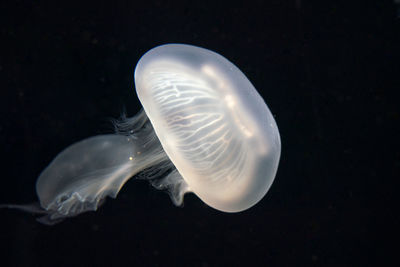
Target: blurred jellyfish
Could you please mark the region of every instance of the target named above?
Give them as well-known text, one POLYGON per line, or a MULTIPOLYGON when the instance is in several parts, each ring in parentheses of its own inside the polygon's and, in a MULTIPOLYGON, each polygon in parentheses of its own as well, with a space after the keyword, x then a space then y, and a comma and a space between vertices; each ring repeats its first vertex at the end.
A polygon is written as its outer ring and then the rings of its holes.
POLYGON ((167 44, 152 49, 141 58, 135 69, 135 83, 137 94, 143 106, 143 110, 133 118, 123 118, 115 123, 116 134, 100 135, 83 140, 70 146, 60 153, 40 175, 36 184, 36 190, 39 200, 39 204, 23 205, 4 205, 0 207, 15 208, 31 212, 45 214, 38 221, 48 224, 52 224, 87 211, 96 210, 108 195, 114 199, 123 185, 133 176, 146 179, 156 188, 168 190, 175 205, 182 205, 184 193, 192 192, 209 206, 224 212, 238 212, 248 209, 262 199, 269 189, 275 177, 279 162, 281 146, 278 128, 272 115, 264 101, 250 82, 238 68, 222 56, 209 50, 190 45, 176 44, 167 44))

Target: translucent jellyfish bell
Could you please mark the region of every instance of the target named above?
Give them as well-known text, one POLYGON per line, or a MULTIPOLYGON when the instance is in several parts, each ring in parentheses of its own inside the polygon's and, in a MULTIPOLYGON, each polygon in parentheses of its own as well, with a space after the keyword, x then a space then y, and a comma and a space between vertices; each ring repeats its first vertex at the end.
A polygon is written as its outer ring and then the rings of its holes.
POLYGON ((157 189, 167 189, 176 206, 182 204, 184 193, 193 192, 208 205, 218 210, 226 212, 238 212, 249 208, 262 199, 270 187, 275 177, 279 162, 281 146, 278 128, 272 115, 264 101, 250 82, 238 68, 222 56, 209 50, 189 45, 169 44, 154 48, 145 54, 137 64, 135 72, 135 83, 137 94, 144 108, 137 116, 116 122, 117 134, 95 136, 72 145, 59 154, 42 173, 37 181, 36 188, 41 207, 29 205, 3 205, 6 207, 15 208, 47 214, 40 221, 50 223, 90 210, 96 210, 106 196, 115 197, 126 181, 134 175, 149 180, 157 189))
POLYGON ((172 44, 158 47, 146 53, 138 63, 135 73, 135 83, 138 96, 166 153, 193 192, 208 205, 221 211, 236 212, 244 210, 254 205, 265 195, 273 181, 276 173, 280 154, 280 137, 275 121, 264 101, 243 73, 229 61, 220 55, 208 50, 188 45, 172 44))

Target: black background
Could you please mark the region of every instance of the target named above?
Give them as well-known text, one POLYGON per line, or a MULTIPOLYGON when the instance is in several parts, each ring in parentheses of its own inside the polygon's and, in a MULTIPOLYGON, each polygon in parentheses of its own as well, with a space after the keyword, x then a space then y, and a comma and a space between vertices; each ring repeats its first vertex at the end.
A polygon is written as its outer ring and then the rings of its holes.
POLYGON ((276 118, 282 141, 281 161, 274 184, 262 201, 247 211, 235 214, 222 213, 205 205, 194 195, 186 195, 184 208, 175 207, 165 193, 155 190, 146 182, 132 179, 123 188, 116 200, 109 200, 99 211, 83 214, 52 227, 41 225, 31 215, 9 210, 0 210, 1 266, 283 266, 393 266, 399 243, 390 244, 391 239, 397 240, 391 226, 399 226, 398 208, 393 208, 397 187, 392 183, 399 178, 400 159, 398 141, 400 116, 396 91, 400 89, 399 54, 400 19, 396 5, 390 1, 377 1, 373 4, 363 1, 330 1, 270 0, 234 2, 209 1, 111 1, 107 4, 83 1, 77 4, 55 1, 0 1, 0 136, 1 170, 0 203, 29 203, 36 200, 35 182, 38 175, 58 152, 72 143, 93 135, 113 132, 109 119, 118 117, 124 107, 130 116, 139 111, 141 106, 135 94, 133 75, 135 65, 143 53, 158 45, 168 43, 187 43, 207 48, 223 55, 239 67, 258 89, 276 118))

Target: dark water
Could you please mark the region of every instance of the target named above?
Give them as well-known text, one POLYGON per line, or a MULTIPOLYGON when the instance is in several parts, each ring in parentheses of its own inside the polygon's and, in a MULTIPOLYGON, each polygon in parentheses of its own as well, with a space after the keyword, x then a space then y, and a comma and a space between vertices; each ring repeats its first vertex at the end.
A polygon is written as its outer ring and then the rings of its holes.
POLYGON ((400 164, 399 143, 399 101, 396 93, 400 90, 399 46, 400 22, 395 3, 378 1, 374 4, 335 3, 331 1, 273 1, 243 3, 191 1, 181 3, 157 1, 120 1, 107 4, 85 5, 60 4, 57 0, 48 5, 37 1, 0 1, 0 128, 1 170, 0 203, 29 203, 36 199, 34 187, 37 176, 56 154, 71 143, 93 135, 113 132, 108 119, 118 117, 124 107, 131 116, 141 108, 134 91, 133 70, 141 55, 154 46, 172 42, 194 44, 220 53, 236 64, 247 76, 263 96, 275 117, 281 133, 282 145, 281 162, 275 182, 267 195, 259 204, 244 212, 233 214, 219 212, 205 205, 195 195, 186 195, 184 208, 176 208, 165 193, 155 190, 144 181, 129 181, 115 200, 109 200, 97 213, 87 213, 52 227, 38 224, 31 215, 14 211, 0 210, 1 227, 0 236, 2 266, 387 266, 395 265, 397 247, 389 242, 395 238, 392 226, 399 226, 398 207, 392 208, 395 201, 400 164))

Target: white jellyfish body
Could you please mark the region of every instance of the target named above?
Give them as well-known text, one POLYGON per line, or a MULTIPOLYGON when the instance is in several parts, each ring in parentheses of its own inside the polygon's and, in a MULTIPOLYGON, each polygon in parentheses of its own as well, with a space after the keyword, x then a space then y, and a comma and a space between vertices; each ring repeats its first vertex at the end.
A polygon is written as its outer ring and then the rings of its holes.
POLYGON ((222 56, 209 50, 188 45, 172 44, 158 47, 151 50, 143 56, 136 67, 135 76, 136 91, 145 111, 151 122, 163 148, 192 191, 211 207, 227 212, 237 212, 251 207, 265 195, 273 181, 277 170, 280 154, 280 137, 275 121, 267 106, 252 84, 238 68, 222 56))
POLYGON ((40 206, 24 205, 4 205, 0 207, 18 208, 24 210, 47 214, 39 220, 50 224, 86 211, 95 210, 102 203, 106 196, 115 197, 126 181, 138 173, 140 178, 148 179, 157 189, 167 189, 175 205, 181 205, 184 193, 193 192, 208 205, 216 209, 227 212, 237 212, 247 209, 260 201, 267 192, 275 177, 279 162, 281 145, 278 128, 272 115, 264 101, 250 82, 238 68, 222 56, 209 50, 189 45, 177 44, 169 44, 157 47, 149 51, 140 59, 135 70, 135 84, 137 93, 144 110, 134 117, 122 120, 116 123, 117 134, 95 136, 72 145, 60 153, 40 175, 36 185, 40 206))

